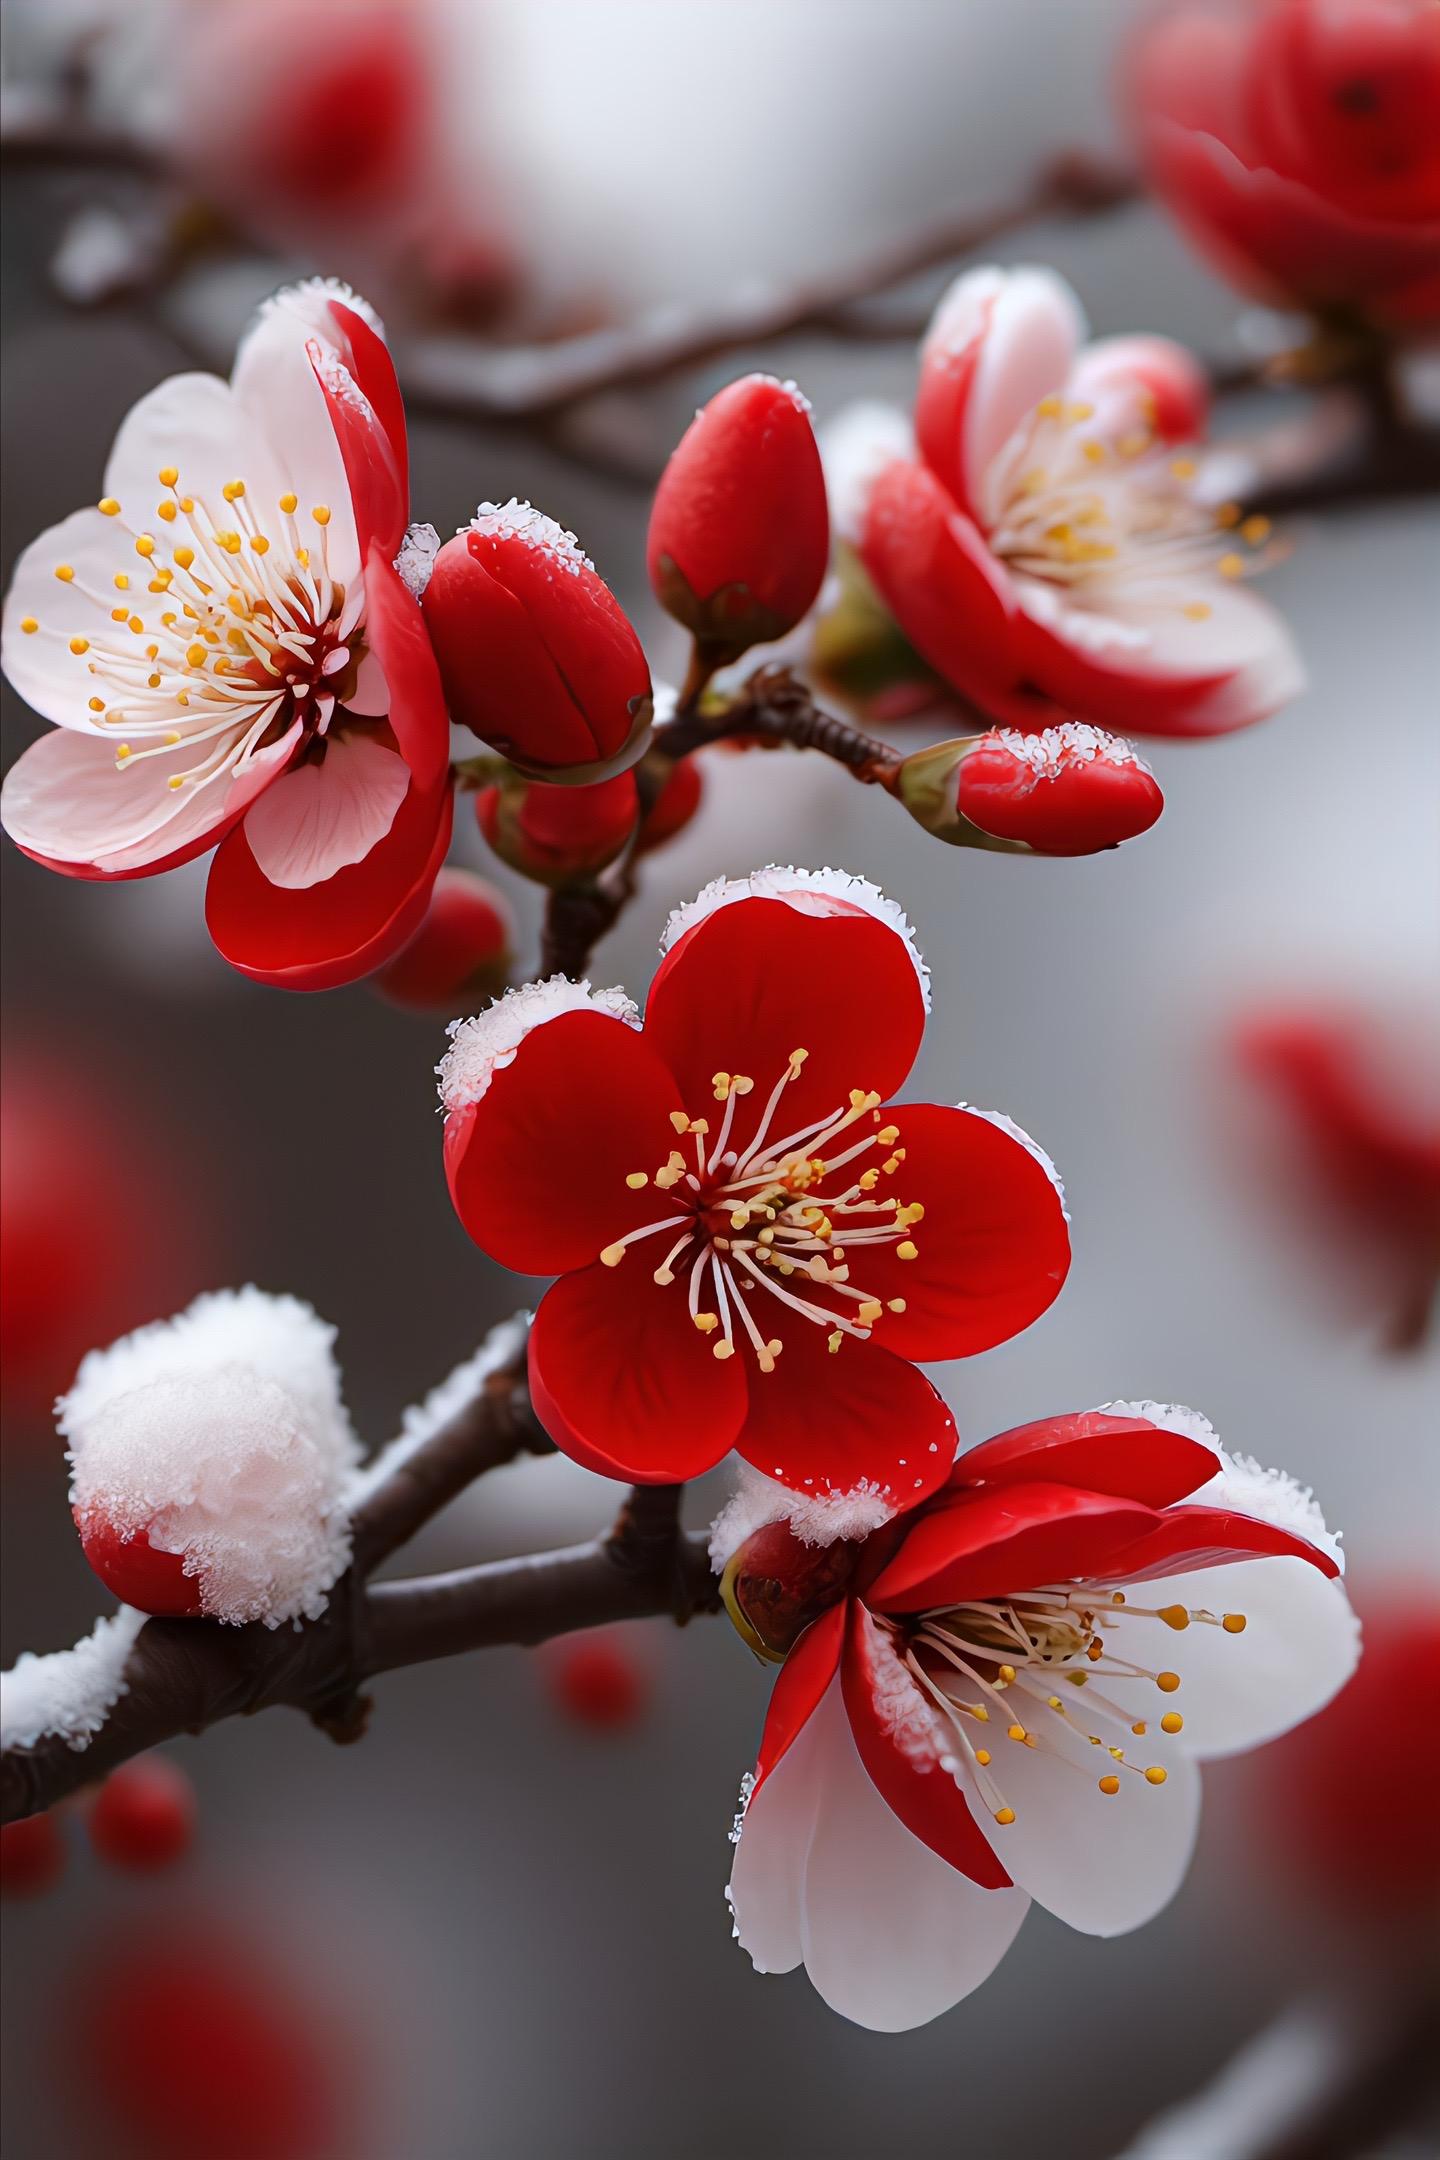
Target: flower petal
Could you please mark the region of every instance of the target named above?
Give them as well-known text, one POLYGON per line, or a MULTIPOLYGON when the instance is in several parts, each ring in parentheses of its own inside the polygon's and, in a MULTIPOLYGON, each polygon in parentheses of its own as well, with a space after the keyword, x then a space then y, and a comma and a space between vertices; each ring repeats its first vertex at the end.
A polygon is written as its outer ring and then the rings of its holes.
POLYGON ((904 1080, 919 1048, 925 1017, 924 993, 910 949, 898 932, 852 899, 801 885, 788 897, 745 897, 715 908, 674 942, 655 975, 646 1011, 646 1031, 675 1074, 691 1116, 715 1111, 714 1077, 718 1072, 747 1074, 755 1085, 733 1127, 734 1144, 743 1149, 796 1048, 809 1053, 798 1076, 786 1085, 771 1126, 776 1140, 846 1106, 850 1091, 876 1092, 884 1101, 904 1080))
MULTIPOLYGON (((594 1264, 604 1248, 643 1224, 681 1212, 653 1183, 634 1191, 625 1179, 665 1163, 674 1132, 668 1118, 680 1101, 674 1081, 643 1035, 620 1019, 595 1008, 564 1011, 532 1027, 504 1064, 494 1069, 482 1097, 451 1112, 445 1131, 446 1172, 457 1213, 479 1246, 502 1264, 524 1274, 562 1273, 594 1264)), ((648 1279, 679 1232, 679 1228, 631 1250, 616 1272, 621 1299, 659 1290, 648 1279)), ((674 1316, 677 1325, 689 1324, 682 1304, 674 1316)))
MULTIPOLYGON (((1341 1688, 1359 1660, 1360 1626, 1341 1584, 1298 1557, 1264 1557, 1144 1581, 1144 1604, 1245 1616, 1242 1633, 1194 1621, 1180 1635, 1166 1634, 1167 1659, 1182 1681, 1178 1690, 1162 1699, 1165 1707, 1184 1716, 1183 1747, 1201 1759, 1245 1751, 1286 1732, 1322 1708, 1341 1688)), ((1105 1692, 1133 1715, 1153 1718, 1160 1699, 1150 1681, 1105 1677, 1105 1692)))
POLYGON ((246 838, 261 874, 275 886, 301 890, 319 883, 342 868, 362 861, 390 829, 411 781, 405 761, 370 733, 332 731, 326 740, 324 758, 304 760, 283 775, 253 805, 245 820, 246 838))
POLYGON ((1290 1529, 1242 1511, 1201 1505, 1183 1504, 1167 1511, 1115 1564, 1131 1580, 1145 1580, 1183 1568, 1188 1572, 1224 1565, 1247 1554, 1291 1557, 1305 1561, 1327 1577, 1337 1577, 1342 1570, 1337 1556, 1290 1529))
POLYGON ((1137 1503, 1057 1484, 1033 1482, 958 1495, 920 1516, 866 1595, 877 1610, 914 1611, 997 1596, 1098 1574, 1117 1553, 1127 1550, 1157 1521, 1155 1511, 1137 1503))
POLYGON ((300 498, 295 520, 302 532, 313 531, 309 514, 319 505, 331 513, 324 531, 325 560, 333 581, 348 586, 361 569, 362 549, 346 466, 326 397, 312 359, 315 330, 302 313, 281 304, 265 308, 240 345, 232 375, 233 392, 256 434, 267 446, 282 485, 300 498))
POLYGON ((983 702, 1003 696, 1017 685, 1022 671, 1018 647, 1019 617, 1013 579, 991 552, 977 525, 962 511, 928 467, 897 460, 885 465, 874 479, 864 505, 858 548, 864 567, 901 630, 929 664, 957 688, 983 702))
POLYGON ((859 1755, 879 1793, 909 1831, 954 1868, 988 1891, 1009 1888, 1011 1879, 983 1829, 968 1795, 975 1790, 960 1768, 958 1743, 946 1732, 929 1700, 902 1663, 890 1640, 858 1599, 850 1600, 842 1678, 845 1706, 859 1755))
POLYGON ((715 1360, 707 1339, 691 1325, 682 1293, 676 1284, 664 1289, 644 1278, 624 1280, 624 1270, 596 1265, 562 1277, 543 1298, 530 1333, 529 1366, 534 1410, 556 1445, 589 1470, 642 1483, 680 1482, 709 1470, 734 1443, 745 1415, 745 1381, 740 1359, 715 1360))
POLYGON ((983 524, 987 516, 985 481, 989 468, 1042 398, 1064 387, 1084 331, 1084 318, 1072 289, 1052 270, 1029 267, 1004 269, 986 266, 963 273, 941 299, 922 347, 921 376, 914 415, 921 454, 961 507, 983 524))
POLYGON ((886 1313, 877 1323, 877 1340, 902 1356, 928 1361, 970 1355, 1009 1339, 1033 1322, 1056 1298, 1069 1268, 1070 1246, 1062 1196, 1044 1162, 1004 1126, 973 1110, 921 1104, 892 1104, 885 1116, 897 1129, 904 1160, 893 1181, 907 1204, 921 1203, 926 1211, 910 1238, 917 1257, 901 1260, 899 1244, 847 1247, 853 1279, 868 1294, 885 1301, 904 1298, 904 1312, 886 1313))
POLYGON ((1029 1901, 1013 1890, 983 1892, 910 1835, 875 1791, 855 1751, 838 1687, 834 1684, 778 1771, 750 1801, 728 1890, 738 1938, 760 1970, 789 1970, 803 1959, 814 1986, 833 2010, 874 2031, 899 2031, 923 2024, 965 1997, 993 1971, 1021 1924, 1029 1901))
POLYGON ((3 668, 13 687, 33 710, 60 726, 113 739, 114 726, 90 709, 88 701, 97 688, 92 653, 72 651, 71 636, 98 644, 131 635, 124 624, 116 625, 109 610, 149 580, 127 531, 93 507, 77 511, 33 541, 19 557, 4 607, 3 668), (63 582, 55 574, 62 565, 75 573, 63 582), (116 574, 128 580, 126 588, 116 589, 116 574))
MULTIPOLYGON (((871 1342, 845 1338, 834 1355, 828 1351, 826 1329, 786 1312, 775 1333, 784 1346, 771 1373, 760 1373, 747 1357, 749 1410, 735 1446, 755 1468, 802 1493, 872 1493, 895 1508, 909 1507, 942 1484, 953 1462, 956 1442, 954 1418, 929 1381, 913 1366, 871 1342)), ((757 1290, 751 1305, 758 1323, 768 1324, 767 1307, 757 1290)))
POLYGON ((826 1692, 839 1667, 846 1629, 847 1602, 842 1599, 808 1626, 784 1660, 771 1695, 757 1761, 754 1790, 759 1789, 801 1733, 826 1692))
POLYGON ((134 877, 172 868, 215 845, 270 783, 297 746, 299 725, 284 739, 252 758, 241 776, 172 789, 169 781, 195 765, 195 749, 183 743, 117 768, 115 743, 63 728, 48 731, 15 761, 0 792, 0 822, 23 852, 64 873, 93 879, 134 877))
POLYGON ((994 1831, 996 1846, 1017 1885, 1069 1926, 1097 1936, 1114 1936, 1143 1924, 1167 1904, 1183 1880, 1194 1847, 1200 1804, 1200 1771, 1182 1749, 1152 1735, 1146 1742, 1148 1764, 1165 1769, 1164 1783, 1152 1784, 1138 1772, 1119 1772, 1119 1793, 1101 1792, 1098 1777, 1115 1766, 1070 1720, 1040 1709, 1035 1729, 1038 1746, 999 1742, 990 1775, 1015 1821, 994 1831))
POLYGON ((1288 630, 1278 613, 1259 596, 1209 576, 1167 586, 1148 579, 1140 595, 1107 594, 1102 608, 1070 605, 1054 588, 1029 578, 1015 580, 1021 607, 1017 639, 1025 670, 1040 688, 1074 714, 1103 727, 1166 736, 1208 736, 1250 725, 1270 715, 1304 688, 1304 672, 1288 630))
POLYGON ((1091 1492, 1135 1500, 1158 1510, 1187 1497, 1216 1474, 1216 1451, 1184 1432, 1166 1430, 1147 1419, 1095 1410, 1043 1418, 1000 1434, 961 1455, 952 1477, 956 1486, 1003 1486, 1038 1481, 1073 1485, 1091 1492))

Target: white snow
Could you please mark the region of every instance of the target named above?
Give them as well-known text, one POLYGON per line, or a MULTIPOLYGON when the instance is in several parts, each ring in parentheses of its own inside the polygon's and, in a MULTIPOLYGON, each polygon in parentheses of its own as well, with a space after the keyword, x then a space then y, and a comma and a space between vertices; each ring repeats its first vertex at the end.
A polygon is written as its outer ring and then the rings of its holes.
POLYGON ((235 1624, 259 1620, 270 1626, 323 1612, 328 1591, 349 1562, 349 1532, 343 1495, 359 1451, 341 1399, 332 1330, 301 1301, 248 1287, 202 1296, 176 1318, 151 1324, 84 1359, 73 1387, 56 1407, 72 1467, 71 1500, 79 1515, 99 1515, 126 1536, 144 1530, 155 1549, 183 1555, 186 1573, 197 1580, 205 1613, 235 1624))
POLYGON ((1056 1166, 1048 1154, 1022 1127, 1006 1114, 984 1109, 962 1101, 954 1107, 981 1118, 1002 1130, 1015 1140, 1040 1164, 1053 1184, 1060 1199, 1062 1212, 1067 1223, 1071 1220, 1066 1200, 1063 1182, 1056 1166))
POLYGON ((595 1010, 638 1030, 640 1023, 638 1008, 620 986, 594 991, 588 981, 577 983, 558 975, 507 990, 478 1016, 452 1021, 447 1029, 452 1044, 435 1069, 446 1115, 483 1099, 495 1071, 510 1066, 526 1037, 537 1027, 568 1012, 595 1010))
POLYGON ((1150 770, 1126 741, 1084 723, 1069 720, 1035 733, 1006 728, 994 729, 982 740, 996 746, 1029 769, 1036 777, 1051 779, 1075 765, 1099 761, 1114 766, 1135 766, 1144 773, 1150 770))
POLYGON ((1162 1429, 1188 1437, 1209 1449, 1221 1464, 1226 1459, 1214 1427, 1204 1415, 1190 1407, 1147 1400, 1120 1399, 1096 1407, 1099 1415, 1142 1419, 1162 1429))
POLYGON ((740 1545, 759 1528, 784 1520, 801 1543, 822 1548, 842 1539, 862 1539, 891 1519, 896 1511, 873 1481, 864 1481, 846 1493, 803 1494, 794 1491, 738 1460, 738 1485, 712 1524, 709 1549, 713 1570, 719 1575, 740 1545))
POLYGON ((122 1671, 147 1615, 122 1605, 115 1614, 98 1620, 91 1634, 68 1650, 46 1654, 22 1652, 13 1668, 0 1675, 0 1748, 31 1747, 47 1735, 63 1738, 72 1749, 82 1750, 103 1725, 112 1705, 127 1691, 122 1671))
POLYGON ((594 571, 593 563, 580 547, 576 536, 527 502, 513 497, 503 505, 490 502, 480 503, 468 527, 459 528, 462 534, 468 530, 501 540, 515 539, 545 555, 555 565, 577 578, 582 571, 594 571))
POLYGON ((439 533, 433 525, 426 523, 413 523, 408 527, 393 565, 402 582, 417 602, 422 599, 429 583, 441 544, 439 533))
POLYGON ((668 953, 681 936, 721 908, 749 898, 768 898, 792 902, 805 894, 822 894, 840 899, 881 921, 899 936, 916 971, 927 1013, 930 1008, 929 972, 919 952, 914 933, 902 908, 868 879, 831 867, 816 871, 772 864, 738 879, 716 878, 694 898, 671 912, 660 942, 661 955, 668 953))
POLYGON ((1312 1490, 1281 1469, 1265 1469, 1252 1456, 1229 1456, 1222 1448, 1218 1474, 1179 1505, 1192 1505, 1231 1510, 1270 1524, 1303 1539, 1325 1552, 1343 1571, 1344 1560, 1339 1533, 1330 1532, 1312 1490))
POLYGON ((477 1350, 432 1389, 421 1404, 404 1410, 401 1433, 351 1476, 346 1499, 352 1512, 454 1416, 477 1396, 490 1376, 519 1355, 527 1338, 531 1315, 524 1310, 491 1329, 477 1350))
POLYGON ((263 301, 259 312, 262 317, 278 312, 297 315, 308 325, 334 341, 341 331, 329 311, 331 302, 338 302, 363 319, 382 340, 386 335, 383 320, 373 306, 346 282, 338 277, 315 275, 278 290, 263 301))

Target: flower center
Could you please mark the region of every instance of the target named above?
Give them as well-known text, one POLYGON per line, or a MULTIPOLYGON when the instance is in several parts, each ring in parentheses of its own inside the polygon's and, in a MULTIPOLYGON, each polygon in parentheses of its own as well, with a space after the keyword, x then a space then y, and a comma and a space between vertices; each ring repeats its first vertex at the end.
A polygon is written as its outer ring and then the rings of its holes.
MULTIPOLYGON (((1234 503, 1216 509, 1199 500, 1192 486, 1199 471, 1193 457, 1170 454, 1153 427, 1153 404, 1142 394, 1134 426, 1112 437, 1095 431, 1096 406, 1051 395, 1042 399, 994 478, 999 510, 990 537, 991 547, 1017 572, 1064 589, 1076 598, 1101 599, 1123 585, 1127 600, 1144 599, 1146 583, 1172 582, 1199 573, 1238 580, 1257 566, 1236 543, 1258 549, 1270 536, 1268 519, 1244 516, 1234 503)), ((1183 603, 1181 612, 1191 620, 1204 620, 1212 610, 1202 598, 1183 603)))
POLYGON ((194 746, 196 762, 168 772, 169 789, 202 787, 242 769, 258 750, 288 734, 298 718, 309 736, 323 736, 342 692, 352 692, 363 651, 363 595, 358 579, 350 591, 330 576, 327 543, 330 508, 314 504, 303 521, 297 494, 282 493, 264 531, 239 478, 223 486, 221 510, 182 490, 178 467, 161 468, 155 518, 164 538, 131 524, 117 499, 105 497, 98 507, 132 543, 121 559, 139 566, 115 570, 110 593, 92 590, 68 563, 56 565, 56 578, 83 591, 110 620, 106 633, 67 639, 94 682, 88 708, 100 726, 115 733, 117 771, 194 746))
POLYGON ((604 1248, 599 1257, 609 1267, 619 1266, 631 1246, 668 1232, 676 1234, 651 1277, 663 1289, 685 1278, 690 1318, 723 1362, 747 1339, 761 1373, 772 1372, 785 1344, 780 1324, 794 1315, 826 1330, 830 1353, 838 1353, 846 1337, 867 1340, 886 1311, 904 1312, 905 1299, 877 1297, 852 1278, 877 1246, 891 1247, 902 1262, 919 1255, 909 1232, 924 1216, 924 1207, 886 1189, 906 1161, 899 1125, 882 1122, 879 1095, 852 1088, 844 1105, 781 1138, 770 1137, 785 1091, 800 1075, 809 1053, 797 1047, 777 1079, 752 1137, 743 1146, 736 1133, 737 1109, 755 1090, 748 1075, 719 1071, 712 1078, 716 1118, 671 1113, 675 1142, 655 1170, 637 1169, 625 1178, 632 1191, 651 1185, 674 1196, 675 1209, 604 1248), (764 1306, 766 1295, 782 1310, 764 1306))
MULTIPOLYGON (((1008 1744, 1046 1751, 1085 1775, 1091 1775, 1089 1749, 1101 1749, 1108 1760, 1097 1782, 1100 1793, 1114 1797, 1126 1776, 1156 1788, 1168 1780, 1163 1765, 1128 1762, 1124 1738, 1147 1736, 1149 1723, 1106 1693, 1106 1679, 1147 1682, 1168 1698, 1181 1689, 1181 1675, 1168 1667, 1153 1668, 1130 1654, 1153 1655, 1157 1629, 1182 1634, 1193 1625, 1216 1627, 1233 1636, 1245 1632, 1246 1616, 1172 1604, 1159 1609, 1132 1603, 1125 1592, 1083 1584, 1030 1591, 1012 1598, 970 1601, 905 1622, 875 1616, 890 1631, 893 1651, 955 1733, 996 1822, 1006 1826, 1017 1818, 1006 1800, 994 1750, 1008 1744)), ((1183 1731, 1183 1713, 1172 1708, 1158 1718, 1159 1730, 1169 1738, 1183 1731)))

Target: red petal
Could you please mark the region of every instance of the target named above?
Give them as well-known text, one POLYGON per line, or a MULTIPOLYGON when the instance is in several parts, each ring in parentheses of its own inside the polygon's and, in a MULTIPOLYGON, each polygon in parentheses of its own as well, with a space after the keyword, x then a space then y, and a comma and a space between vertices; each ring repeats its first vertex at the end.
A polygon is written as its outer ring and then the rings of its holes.
POLYGON ((757 1760, 754 1791, 776 1767, 823 1698, 839 1664, 845 1629, 846 1602, 842 1600, 814 1621, 799 1638, 781 1668, 771 1696, 757 1760))
POLYGON ((874 1091, 884 1100, 905 1080, 919 1047, 925 1019, 923 991, 909 950, 900 934, 855 904, 824 892, 798 889, 792 900, 753 896, 720 907, 682 935, 661 963, 647 1003, 646 1032, 675 1073, 691 1115, 717 1113, 712 1078, 719 1071, 749 1075, 755 1084, 732 1128, 737 1146, 744 1146, 796 1047, 809 1053, 799 1077, 786 1086, 770 1128, 776 1140, 847 1104, 850 1089, 874 1091))
POLYGON ((310 338, 306 349, 325 400, 346 472, 362 559, 374 545, 390 561, 397 553, 405 531, 408 505, 391 441, 380 420, 341 359, 318 338, 310 338))
MULTIPOLYGON (((683 1212, 683 1192, 628 1188, 625 1177, 663 1165, 675 1136, 669 1116, 680 1104, 672 1076, 638 1031, 602 1011, 570 1011, 533 1027, 508 1065, 495 1070, 483 1098, 450 1114, 445 1127, 445 1164, 454 1206, 474 1241, 503 1265, 525 1274, 554 1274, 591 1266, 606 1246, 644 1223, 683 1212)), ((679 1227, 633 1248, 616 1272, 621 1298, 634 1297, 638 1287, 660 1294, 649 1278, 679 1233, 679 1227)))
POLYGON ((863 563, 885 603, 912 644, 955 688, 980 699, 1017 684, 1021 673, 1016 644, 1016 610, 1008 578, 972 522, 958 508, 939 480, 925 468, 897 460, 881 473, 870 494, 859 548, 863 563))
POLYGON ((1341 1565, 1327 1553, 1298 1536, 1247 1514, 1198 1505, 1181 1505, 1170 1510, 1132 1546, 1099 1571, 1104 1579, 1134 1581, 1218 1565, 1253 1556, 1295 1557, 1309 1562, 1327 1577, 1339 1577, 1341 1565))
POLYGON ((749 1367, 749 1413, 735 1445, 753 1466, 798 1491, 847 1493, 869 1483, 897 1509, 911 1506, 942 1484, 953 1462, 956 1438, 953 1416, 928 1380, 913 1366, 866 1341, 848 1338, 833 1355, 827 1349, 828 1333, 762 1296, 757 1288, 750 1304, 763 1333, 777 1310, 784 1315, 772 1332, 785 1345, 769 1375, 749 1367))
POLYGON ((704 1473, 733 1445, 745 1414, 745 1382, 740 1359, 715 1360, 707 1339, 692 1326, 679 1284, 663 1288, 599 1265, 562 1277, 541 1301, 529 1338, 531 1396, 537 1416, 558 1447, 584 1466, 605 1475, 643 1483, 679 1482, 704 1473))
POLYGON ((928 1361, 973 1354, 1012 1338, 1046 1310, 1060 1291, 1070 1264, 1069 1236, 1060 1194, 1043 1164, 1012 1134, 979 1113, 929 1104, 892 1104, 884 1115, 898 1129, 905 1160, 893 1178, 881 1181, 926 1211, 908 1234, 918 1257, 908 1261, 897 1258, 898 1244, 846 1247, 853 1285, 878 1299, 905 1299, 904 1313, 886 1312, 877 1323, 878 1341, 903 1356, 928 1361))
POLYGON ((403 513, 408 514, 409 482, 407 432, 403 400, 391 355, 385 341, 357 311, 332 298, 329 308, 349 344, 349 369, 377 417, 388 438, 398 478, 403 513))
POLYGON ((1090 1411, 1040 1419, 994 1437, 962 1455, 950 1480, 958 1490, 983 1484, 992 1487, 1034 1482, 1063 1483, 1162 1509, 1188 1496, 1216 1474, 1217 1455, 1202 1443, 1141 1418, 1090 1411))
POLYGON ((949 1864, 986 1889, 1002 1889, 1011 1882, 944 1759, 946 1738, 922 1689, 907 1672, 899 1676, 885 1672, 886 1650, 873 1619, 858 1599, 850 1601, 842 1673, 843 1698, 858 1751, 875 1788, 907 1829, 949 1864), (897 1694, 903 1678, 918 1699, 912 1706, 897 1694))
POLYGON ((960 813, 986 834, 1022 842, 1041 855, 1076 856, 1111 848, 1150 829, 1163 811, 1163 794, 1149 769, 1122 742, 1095 729, 1064 723, 1035 736, 999 729, 982 737, 960 766, 957 800, 960 813))
POLYGON ((423 789, 438 787, 449 773, 449 720, 436 660, 421 611, 387 559, 372 548, 365 562, 366 635, 385 676, 390 695, 388 724, 417 784, 423 789))
POLYGON ((1132 1546, 1159 1521, 1153 1509, 1063 1485, 1035 1483, 979 1491, 926 1512, 915 1521, 899 1550, 866 1595, 874 1607, 898 1611, 918 1611, 975 1598, 998 1596, 1099 1574, 1117 1553, 1132 1546))

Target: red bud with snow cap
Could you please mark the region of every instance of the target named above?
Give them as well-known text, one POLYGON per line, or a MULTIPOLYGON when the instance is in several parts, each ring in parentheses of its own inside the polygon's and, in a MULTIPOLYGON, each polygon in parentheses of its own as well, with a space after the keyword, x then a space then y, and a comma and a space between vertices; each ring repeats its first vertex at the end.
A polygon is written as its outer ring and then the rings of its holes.
POLYGON ((651 680, 643 651, 629 620, 572 535, 531 507, 513 500, 504 506, 482 505, 470 525, 439 549, 422 603, 452 717, 527 773, 561 784, 591 783, 627 769, 645 750, 652 718, 651 680))
POLYGON ((646 562, 652 586, 665 609, 690 630, 711 666, 727 664, 753 645, 779 639, 801 620, 818 596, 829 559, 829 521, 823 470, 806 402, 793 384, 755 373, 727 386, 700 410, 666 465, 653 503, 646 562))
POLYGON ((1034 734, 999 727, 982 736, 937 744, 903 760, 896 792, 919 823, 948 842, 1059 856, 1085 855, 1108 849, 1149 829, 1164 808, 1161 790, 1147 767, 1124 741, 1082 723, 1067 721, 1034 734))

